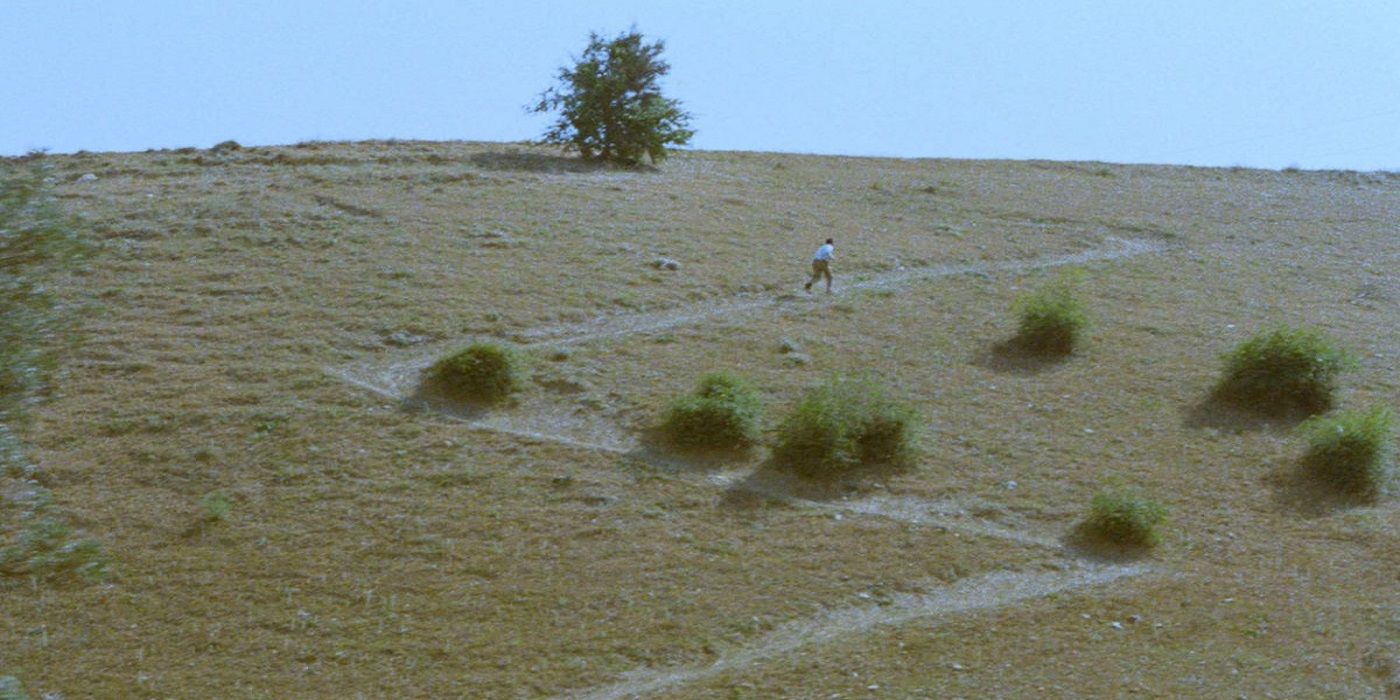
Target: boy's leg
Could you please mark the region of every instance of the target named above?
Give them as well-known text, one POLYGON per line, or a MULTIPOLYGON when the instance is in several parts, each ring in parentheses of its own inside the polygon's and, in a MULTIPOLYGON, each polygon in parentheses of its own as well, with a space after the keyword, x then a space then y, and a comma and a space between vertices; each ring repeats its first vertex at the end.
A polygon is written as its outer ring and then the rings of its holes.
POLYGON ((822 270, 824 274, 826 282, 826 289, 827 293, 831 293, 832 289, 833 277, 827 264, 822 270))
POLYGON ((804 286, 805 291, 810 292, 812 285, 820 279, 822 274, 821 263, 820 261, 814 261, 812 265, 812 276, 804 286))

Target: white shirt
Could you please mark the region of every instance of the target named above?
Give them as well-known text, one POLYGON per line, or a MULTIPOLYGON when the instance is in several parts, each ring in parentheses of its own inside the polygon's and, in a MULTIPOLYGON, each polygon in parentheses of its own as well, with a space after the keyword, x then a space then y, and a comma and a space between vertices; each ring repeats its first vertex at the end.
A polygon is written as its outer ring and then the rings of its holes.
POLYGON ((822 261, 829 260, 833 257, 834 251, 834 246, 831 244, 824 244, 816 251, 814 258, 815 261, 822 261))

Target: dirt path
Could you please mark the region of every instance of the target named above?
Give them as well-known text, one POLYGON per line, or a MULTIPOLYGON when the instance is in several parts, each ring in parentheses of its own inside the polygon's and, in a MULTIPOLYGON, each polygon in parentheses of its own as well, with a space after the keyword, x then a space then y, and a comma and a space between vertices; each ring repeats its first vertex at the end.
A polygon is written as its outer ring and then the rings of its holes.
MULTIPOLYGON (((792 505, 831 513, 835 516, 853 515, 875 517, 1060 551, 1063 545, 1055 539, 1028 534, 1027 529, 1004 524, 972 512, 968 505, 951 500, 932 501, 909 497, 876 496, 853 500, 826 501, 803 498, 774 485, 748 479, 748 472, 720 473, 693 476, 664 464, 653 465, 672 477, 705 486, 744 491, 792 505)), ((593 322, 541 328, 521 334, 532 345, 563 345, 654 331, 721 318, 731 318, 764 312, 791 313, 808 307, 772 298, 740 298, 725 302, 704 304, 660 314, 633 314, 603 318, 593 322)), ((585 421, 557 407, 535 406, 524 412, 491 414, 478 418, 455 417, 472 428, 654 462, 655 458, 644 456, 636 439, 601 420, 585 421)), ((1116 247, 1025 261, 938 266, 890 273, 847 285, 846 290, 899 288, 920 280, 961 274, 1018 271, 1117 259, 1160 252, 1167 246, 1146 240, 1116 240, 1116 247)), ((408 398, 415 389, 418 374, 441 353, 438 349, 416 352, 412 358, 342 367, 327 367, 326 373, 397 403, 408 398)))
POLYGON ((822 644, 868 633, 880 626, 898 626, 918 620, 999 608, 1054 594, 1102 585, 1147 573, 1149 569, 1142 565, 1112 565, 1072 564, 1062 570, 1025 572, 1003 571, 969 579, 922 594, 897 594, 880 603, 832 610, 816 617, 787 624, 756 640, 752 644, 725 654, 708 666, 666 669, 641 668, 624 674, 623 680, 613 684, 562 696, 579 700, 616 700, 640 697, 730 672, 741 672, 756 664, 810 645, 822 644))
MULTIPOLYGON (((725 300, 714 300, 657 313, 627 314, 601 317, 587 322, 549 326, 523 331, 515 337, 524 346, 561 346, 671 329, 718 319, 738 319, 768 313, 784 314, 803 313, 811 309, 806 297, 741 296, 725 300)), ((1112 239, 1113 247, 1091 249, 1078 253, 1025 260, 933 266, 879 274, 868 279, 843 285, 841 292, 897 289, 922 280, 968 274, 987 274, 999 272, 1016 272, 1121 259, 1166 251, 1169 247, 1156 241, 1112 239)), ((379 359, 340 368, 327 368, 328 372, 351 383, 389 397, 405 398, 412 393, 420 373, 442 355, 444 345, 458 346, 471 342, 471 338, 460 338, 415 349, 408 358, 396 353, 394 359, 379 359)), ((826 296, 816 295, 817 303, 831 303, 826 296)))

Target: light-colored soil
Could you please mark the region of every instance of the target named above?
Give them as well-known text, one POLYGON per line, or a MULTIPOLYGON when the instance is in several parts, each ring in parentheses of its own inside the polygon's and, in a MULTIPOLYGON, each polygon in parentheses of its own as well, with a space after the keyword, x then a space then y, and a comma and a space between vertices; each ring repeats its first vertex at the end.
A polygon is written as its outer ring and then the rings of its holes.
POLYGON ((81 321, 85 342, 60 351, 61 378, 26 430, 45 484, 79 529, 104 543, 115 568, 101 585, 0 580, 0 675, 16 675, 35 697, 688 697, 1385 697, 1400 646, 1400 512, 1393 498, 1361 507, 1325 503, 1290 478, 1302 448, 1289 423, 1229 413, 1205 401, 1225 350, 1272 322, 1316 324, 1358 353, 1360 368, 1342 379, 1341 406, 1399 405, 1400 176, 1031 162, 917 161, 735 153, 681 153, 654 172, 595 170, 515 144, 372 142, 206 152, 58 155, 58 193, 103 249, 55 287, 81 321), (712 369, 741 373, 763 390, 770 429, 806 389, 834 375, 870 375, 909 401, 923 416, 916 468, 846 486, 816 486, 771 473, 762 450, 718 461, 673 456, 640 440, 671 400, 712 369), (512 405, 462 416, 424 409, 411 399, 417 372, 442 353, 478 339, 517 343, 531 356, 531 383, 512 405), (1052 279, 1067 263, 1081 267, 1094 323, 1086 349, 1065 361, 1045 364, 1005 351, 1015 297, 1052 279), (1162 545, 1140 562, 1103 562, 1064 544, 1094 493, 1111 480, 1142 488, 1170 509, 1162 545), (836 295, 802 294, 809 256, 824 237, 837 238, 836 295), (200 497, 214 490, 233 496, 227 520, 201 524, 200 497), (674 272, 651 265, 662 256, 681 262, 674 272))

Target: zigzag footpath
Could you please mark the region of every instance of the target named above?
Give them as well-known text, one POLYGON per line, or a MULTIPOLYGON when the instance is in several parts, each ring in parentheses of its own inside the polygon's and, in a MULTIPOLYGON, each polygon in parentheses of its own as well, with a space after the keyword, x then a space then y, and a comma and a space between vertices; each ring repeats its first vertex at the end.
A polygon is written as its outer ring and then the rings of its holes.
POLYGON ((756 664, 807 646, 823 644, 870 632, 882 626, 900 626, 914 621, 998 608, 1060 593, 1098 586, 1147 573, 1150 568, 1140 565, 1068 564, 1063 570, 1027 572, 1001 571, 969 579, 922 594, 897 594, 883 603, 834 609, 815 617, 786 624, 746 646, 723 655, 709 666, 663 669, 641 668, 625 673, 623 679, 613 684, 562 696, 576 700, 613 700, 641 697, 733 671, 741 672, 756 664))
MULTIPOLYGON (((710 301, 662 312, 606 316, 587 322, 549 326, 523 331, 515 337, 526 347, 556 347, 659 331, 721 319, 734 319, 770 313, 801 313, 808 310, 808 305, 791 303, 788 297, 762 297, 743 296, 720 301, 710 301)), ((1137 239, 1111 239, 1115 245, 1075 253, 1027 260, 942 265, 895 271, 844 285, 843 291, 873 291, 899 289, 919 281, 968 274, 988 274, 1002 272, 1017 272, 1122 259, 1167 251, 1168 246, 1159 242, 1137 239)), ((402 399, 410 395, 420 372, 431 365, 441 353, 440 342, 430 348, 418 351, 411 357, 387 361, 380 360, 339 368, 327 368, 328 372, 349 382, 383 395, 402 399)), ((472 339, 462 338, 449 342, 453 346, 465 344, 472 339)))

